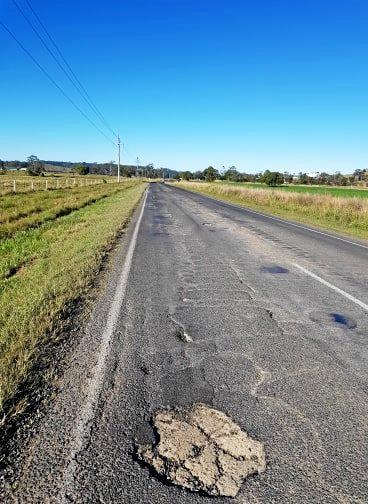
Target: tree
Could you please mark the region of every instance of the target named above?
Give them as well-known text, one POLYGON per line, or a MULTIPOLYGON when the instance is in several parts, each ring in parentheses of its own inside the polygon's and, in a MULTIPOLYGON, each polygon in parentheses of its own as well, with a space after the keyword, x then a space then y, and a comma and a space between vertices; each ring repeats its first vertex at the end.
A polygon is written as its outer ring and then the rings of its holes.
POLYGON ((293 177, 292 175, 287 172, 289 171, 284 171, 283 175, 284 183, 292 183, 293 181, 293 177))
POLYGON ((302 184, 308 184, 308 177, 306 173, 304 173, 300 172, 299 175, 299 183, 302 184))
MULTIPOLYGON (((127 178, 131 178, 132 174, 130 169, 127 167, 123 167, 122 172, 122 176, 127 178)), ((117 168, 116 171, 117 173, 117 168)))
POLYGON ((268 185, 274 187, 278 185, 283 185, 284 181, 283 175, 279 172, 268 172, 267 174, 263 176, 263 180, 262 181, 268 185))
POLYGON ((44 166, 42 161, 38 159, 38 157, 34 155, 32 155, 27 158, 27 171, 29 175, 36 176, 41 175, 43 171, 44 166))
POLYGON ((223 175, 225 180, 226 180, 234 182, 240 181, 242 178, 241 174, 237 171, 235 166, 233 166, 226 170, 223 175))
POLYGON ((74 169, 77 174, 82 175, 87 175, 89 173, 89 169, 88 165, 84 164, 79 164, 81 165, 77 165, 74 169))
POLYGON ((362 181, 364 172, 364 170, 358 169, 357 168, 354 172, 355 180, 358 181, 362 181))
POLYGON ((195 171, 193 175, 193 179, 202 180, 204 179, 204 176, 202 171, 195 171))
POLYGON ((283 175, 279 172, 271 172, 270 170, 266 170, 260 178, 259 181, 266 184, 270 186, 274 186, 283 184, 284 183, 284 179, 283 175))
POLYGON ((187 181, 193 178, 193 176, 191 172, 189 171, 185 171, 183 172, 179 172, 178 176, 182 179, 186 181, 187 181))
POLYGON ((271 172, 269 171, 271 170, 265 170, 263 174, 260 174, 259 179, 260 182, 263 183, 268 183, 266 182, 271 172))
POLYGON ((211 166, 210 166, 204 170, 203 173, 204 177, 207 182, 213 182, 219 175, 219 174, 218 170, 217 170, 211 166))

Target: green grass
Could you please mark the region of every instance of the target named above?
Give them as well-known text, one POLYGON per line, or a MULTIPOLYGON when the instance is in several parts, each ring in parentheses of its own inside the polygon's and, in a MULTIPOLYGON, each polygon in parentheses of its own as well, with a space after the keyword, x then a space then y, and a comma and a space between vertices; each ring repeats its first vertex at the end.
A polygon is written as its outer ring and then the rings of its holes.
MULTIPOLYGON (((80 187, 47 191, 39 191, 15 194, 9 194, 0 198, 0 240, 12 235, 16 232, 37 226, 49 220, 53 220, 62 215, 66 215, 72 211, 92 203, 112 194, 116 191, 121 189, 122 185, 114 184, 99 184, 94 186, 80 187)), ((135 183, 133 182, 124 182, 124 187, 130 186, 135 183)))
POLYGON ((306 192, 302 193, 275 189, 271 190, 267 188, 253 188, 247 184, 209 183, 201 182, 181 182, 174 185, 211 196, 215 198, 283 217, 296 221, 321 227, 360 238, 368 239, 368 200, 364 198, 353 197, 353 198, 333 196, 329 194, 313 194, 306 192))
MULTIPOLYGON (((42 352, 42 344, 47 342, 50 334, 63 321, 63 315, 73 302, 86 292, 93 281, 100 267, 104 255, 116 238, 118 231, 126 225, 134 208, 141 198, 145 185, 139 182, 121 183, 119 187, 109 186, 110 193, 96 198, 88 199, 87 194, 81 191, 78 208, 63 216, 55 216, 52 220, 44 219, 39 227, 33 228, 34 222, 24 223, 23 217, 18 218, 22 221, 22 228, 1 240, 0 247, 0 412, 6 402, 8 411, 11 399, 32 368, 37 353, 42 352)), ((49 205, 50 200, 46 198, 45 205, 49 205)), ((8 214, 13 215, 14 207, 8 214)), ((69 191, 64 197, 69 198, 69 191)))
POLYGON ((284 185, 274 188, 261 183, 250 183, 228 182, 224 182, 235 186, 261 189, 276 190, 281 190, 287 192, 293 192, 313 194, 328 195, 339 197, 353 197, 368 198, 368 188, 337 187, 335 186, 320 186, 298 185, 284 185))

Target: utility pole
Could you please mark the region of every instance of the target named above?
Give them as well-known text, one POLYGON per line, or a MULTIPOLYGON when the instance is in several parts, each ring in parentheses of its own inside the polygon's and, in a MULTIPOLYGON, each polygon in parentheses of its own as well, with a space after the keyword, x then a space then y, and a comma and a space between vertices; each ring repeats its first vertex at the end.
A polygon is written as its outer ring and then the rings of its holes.
POLYGON ((118 184, 120 181, 120 149, 121 145, 120 141, 120 137, 118 134, 118 144, 117 142, 118 150, 118 184))
POLYGON ((136 160, 136 176, 138 175, 139 171, 139 157, 137 157, 136 160))

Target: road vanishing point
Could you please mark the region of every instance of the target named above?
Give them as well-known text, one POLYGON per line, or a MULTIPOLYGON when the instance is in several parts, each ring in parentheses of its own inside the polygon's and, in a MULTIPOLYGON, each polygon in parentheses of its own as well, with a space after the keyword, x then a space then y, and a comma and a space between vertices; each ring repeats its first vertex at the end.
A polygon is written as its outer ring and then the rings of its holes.
POLYGON ((365 503, 368 498, 367 462, 368 458, 368 356, 367 345, 368 323, 368 244, 276 218, 161 183, 151 183, 111 261, 110 270, 88 322, 75 334, 73 350, 65 357, 64 370, 55 394, 43 411, 19 457, 17 483, 7 490, 7 502, 32 503, 55 503, 196 504, 210 501, 244 503, 365 503), (139 447, 158 443, 152 420, 159 410, 164 426, 166 417, 189 408, 201 404, 223 413, 265 449, 266 470, 246 477, 236 497, 211 497, 174 484, 137 457, 139 447))

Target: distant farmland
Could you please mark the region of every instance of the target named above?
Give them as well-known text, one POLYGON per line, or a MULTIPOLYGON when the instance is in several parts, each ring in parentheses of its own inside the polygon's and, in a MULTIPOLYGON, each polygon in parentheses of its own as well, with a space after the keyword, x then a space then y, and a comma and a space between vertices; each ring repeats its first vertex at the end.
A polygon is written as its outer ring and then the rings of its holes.
POLYGON ((320 186, 298 185, 283 185, 275 187, 270 187, 261 183, 248 183, 228 182, 226 183, 232 186, 261 189, 278 190, 292 192, 315 194, 328 195, 338 197, 351 197, 368 198, 368 188, 360 188, 329 186, 320 186))

